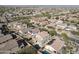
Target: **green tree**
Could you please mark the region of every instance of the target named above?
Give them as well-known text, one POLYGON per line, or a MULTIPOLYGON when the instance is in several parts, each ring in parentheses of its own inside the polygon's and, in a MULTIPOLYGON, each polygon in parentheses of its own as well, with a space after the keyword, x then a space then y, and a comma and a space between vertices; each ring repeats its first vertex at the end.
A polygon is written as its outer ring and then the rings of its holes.
POLYGON ((72 19, 71 23, 75 23, 74 19, 73 21, 72 19))
POLYGON ((26 46, 28 47, 23 48, 16 53, 21 54, 36 54, 37 52, 37 51, 34 47, 30 46, 26 46))
POLYGON ((42 14, 44 17, 48 17, 49 20, 51 17, 51 16, 47 11, 46 13, 42 13, 42 14))
POLYGON ((68 39, 69 39, 66 33, 61 33, 62 36, 65 42, 68 43, 68 39))
POLYGON ((52 36, 56 35, 57 34, 55 30, 52 30, 47 32, 52 36))
POLYGON ((72 31, 72 34, 77 35, 79 36, 79 31, 72 31))

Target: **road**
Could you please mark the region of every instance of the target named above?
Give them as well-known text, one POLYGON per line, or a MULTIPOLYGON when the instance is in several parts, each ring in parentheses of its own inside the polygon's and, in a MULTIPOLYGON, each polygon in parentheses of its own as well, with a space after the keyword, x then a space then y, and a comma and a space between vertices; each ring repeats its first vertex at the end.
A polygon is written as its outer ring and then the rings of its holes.
POLYGON ((79 43, 79 37, 70 33, 71 34, 67 34, 68 36, 71 40, 76 42, 79 43))

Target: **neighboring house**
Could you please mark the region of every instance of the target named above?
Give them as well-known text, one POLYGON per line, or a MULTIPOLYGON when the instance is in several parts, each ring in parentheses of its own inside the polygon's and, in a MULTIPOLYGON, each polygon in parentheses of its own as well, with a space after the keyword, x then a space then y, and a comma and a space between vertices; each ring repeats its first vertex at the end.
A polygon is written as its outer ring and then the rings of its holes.
POLYGON ((55 28, 55 26, 56 28, 55 23, 51 23, 46 26, 49 28, 55 28))
POLYGON ((36 28, 32 29, 30 29, 28 30, 28 34, 33 35, 33 36, 37 34, 39 31, 40 33, 40 30, 36 28))
POLYGON ((51 40, 51 36, 47 33, 49 32, 43 31, 41 32, 39 32, 36 36, 35 38, 36 42, 35 44, 37 44, 41 47, 43 47, 51 40))
POLYGON ((28 24, 23 24, 19 27, 21 27, 19 31, 21 34, 26 34, 28 32, 27 25, 28 24))
POLYGON ((66 27, 65 30, 73 31, 77 31, 77 27, 73 25, 70 25, 66 27))
POLYGON ((55 27, 58 29, 65 29, 67 26, 67 24, 59 24, 55 27))
POLYGON ((30 22, 36 24, 43 25, 47 25, 49 22, 46 17, 34 18, 34 16, 30 22))
POLYGON ((56 23, 56 25, 63 24, 63 21, 61 20, 57 20, 56 23))
POLYGON ((12 22, 8 24, 9 29, 14 30, 18 30, 18 28, 21 27, 17 25, 21 25, 17 22, 12 22))
POLYGON ((64 41, 60 40, 59 37, 56 37, 48 43, 45 47, 44 49, 50 53, 60 53, 60 50, 65 46, 64 41))
POLYGON ((10 29, 20 33, 23 33, 23 30, 27 29, 27 24, 23 24, 18 22, 12 22, 8 25, 9 29, 10 29))
POLYGON ((56 53, 57 52, 61 51, 59 50, 63 48, 65 44, 64 45, 64 41, 60 40, 59 37, 56 37, 55 39, 50 46, 55 49, 56 53))
POLYGON ((53 38, 49 43, 48 41, 48 45, 47 43, 43 49, 43 51, 47 51, 48 53, 53 54, 60 53, 60 50, 65 46, 64 41, 60 40, 61 38, 56 36, 54 37, 53 38))
POLYGON ((33 17, 30 21, 30 22, 35 24, 39 24, 39 20, 40 19, 36 18, 33 17))
POLYGON ((41 26, 46 25, 50 22, 47 21, 44 21, 40 22, 40 24, 41 26))
POLYGON ((45 51, 46 51, 51 54, 55 54, 56 52, 56 50, 49 45, 46 45, 44 49, 42 50, 45 51))

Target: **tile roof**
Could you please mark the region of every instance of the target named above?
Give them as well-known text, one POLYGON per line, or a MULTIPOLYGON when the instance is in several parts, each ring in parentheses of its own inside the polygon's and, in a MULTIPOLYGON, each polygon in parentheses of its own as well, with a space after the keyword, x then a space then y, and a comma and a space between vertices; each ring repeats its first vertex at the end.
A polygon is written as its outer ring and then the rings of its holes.
POLYGON ((39 35, 44 38, 44 37, 49 36, 48 32, 44 31, 40 32, 37 34, 39 35))
POLYGON ((64 45, 64 41, 61 41, 59 38, 55 40, 54 41, 51 45, 56 51, 59 51, 64 45))

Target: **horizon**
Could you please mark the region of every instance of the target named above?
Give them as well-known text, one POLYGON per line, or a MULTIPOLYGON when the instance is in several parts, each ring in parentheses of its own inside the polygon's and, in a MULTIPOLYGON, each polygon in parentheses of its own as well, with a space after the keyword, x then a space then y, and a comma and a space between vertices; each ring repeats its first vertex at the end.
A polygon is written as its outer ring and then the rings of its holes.
POLYGON ((0 5, 0 7, 13 7, 11 8, 16 7, 18 7, 23 8, 21 7, 26 8, 79 8, 79 5, 0 5))

